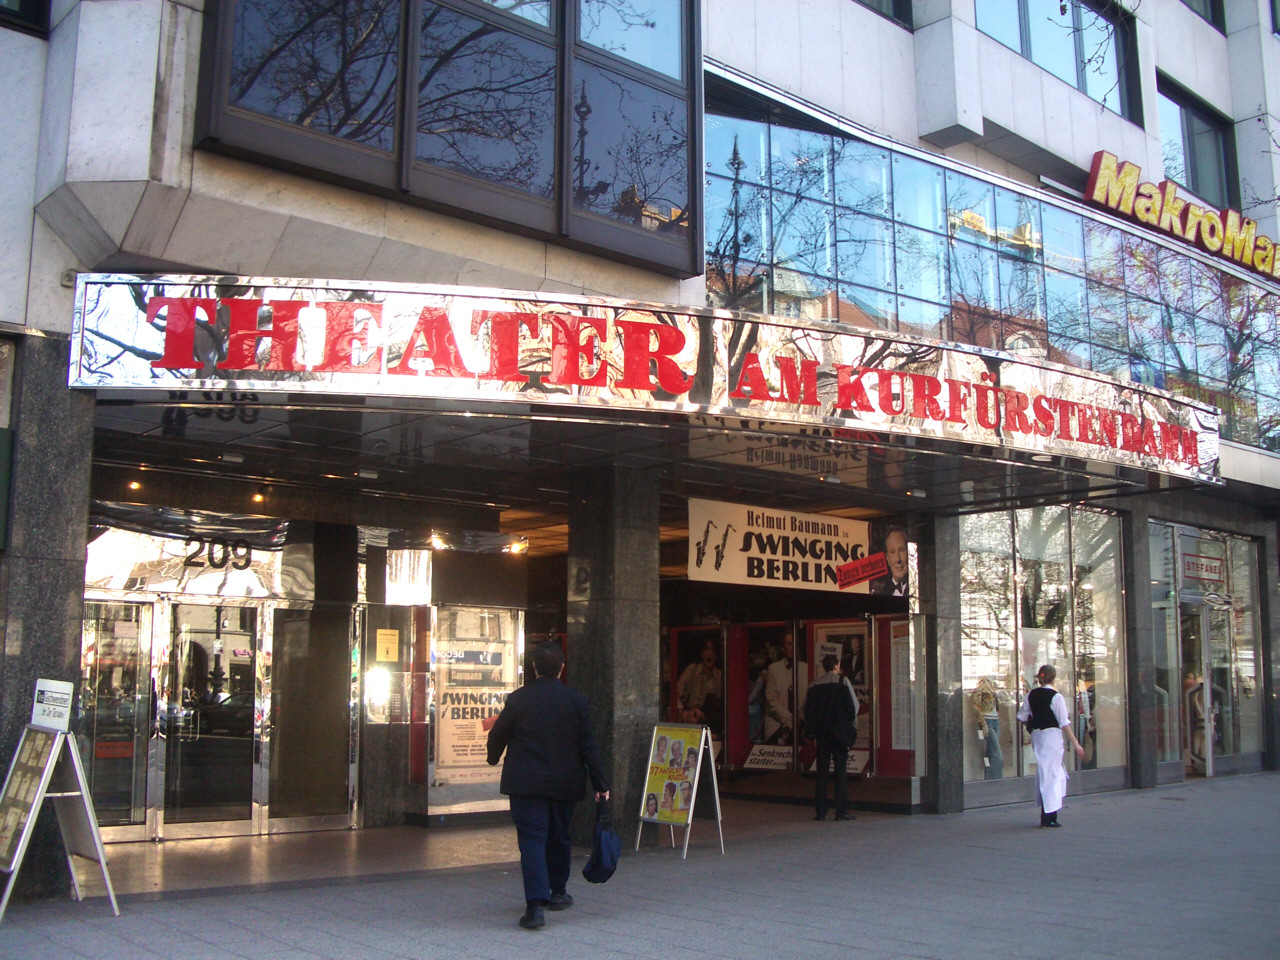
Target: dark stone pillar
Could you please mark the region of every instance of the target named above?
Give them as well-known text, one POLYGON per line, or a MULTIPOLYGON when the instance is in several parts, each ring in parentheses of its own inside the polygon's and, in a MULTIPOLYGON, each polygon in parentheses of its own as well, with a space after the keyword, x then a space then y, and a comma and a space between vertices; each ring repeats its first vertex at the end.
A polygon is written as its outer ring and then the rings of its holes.
MULTIPOLYGON (((27 336, 18 346, 12 407, 13 448, 8 545, 0 556, 0 618, 4 631, 3 654, 0 658, 0 757, 7 769, 24 727, 30 720, 35 681, 41 677, 78 683, 94 404, 93 394, 68 390, 69 342, 59 339, 27 336)), ((20 871, 15 895, 26 897, 62 896, 70 891, 70 878, 51 803, 47 805, 20 871)))
POLYGON ((1259 633, 1261 694, 1263 698, 1263 769, 1280 770, 1280 649, 1277 645, 1280 634, 1280 557, 1276 524, 1267 523, 1263 537, 1259 543, 1259 633))
POLYGON ((1126 503, 1127 511, 1121 515, 1123 564, 1124 570, 1128 716, 1129 732, 1128 743, 1131 786, 1140 788, 1157 786, 1157 732, 1155 686, 1155 663, 1151 592, 1151 563, 1147 506, 1140 498, 1126 503))
POLYGON ((964 699, 962 677, 960 545, 960 523, 956 516, 934 516, 918 538, 921 621, 925 624, 926 670, 923 701, 926 712, 927 777, 922 798, 927 807, 939 814, 964 810, 963 752, 964 699))
MULTIPOLYGON (((636 819, 624 813, 639 810, 652 728, 659 719, 659 501, 657 479, 653 474, 616 465, 575 473, 570 479, 567 616, 569 683, 589 696, 597 739, 610 774, 615 824, 627 843, 634 838, 636 819)), ((589 821, 580 816, 580 828, 589 821)))

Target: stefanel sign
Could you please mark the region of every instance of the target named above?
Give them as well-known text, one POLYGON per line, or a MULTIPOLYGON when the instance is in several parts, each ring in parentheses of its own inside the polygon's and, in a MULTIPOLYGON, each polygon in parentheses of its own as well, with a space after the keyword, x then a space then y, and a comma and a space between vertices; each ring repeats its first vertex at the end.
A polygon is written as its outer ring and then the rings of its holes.
POLYGON ((743 417, 765 432, 799 424, 924 436, 946 441, 1099 461, 1209 481, 1217 477, 1217 412, 1211 407, 1149 388, 990 351, 821 323, 799 325, 777 318, 585 298, 447 288, 255 279, 84 275, 78 283, 70 385, 103 390, 167 390, 176 401, 264 404, 263 394, 306 392, 583 406, 743 417))
POLYGON ((1120 162, 1114 154, 1099 150, 1094 156, 1086 190, 1086 199, 1095 205, 1195 246, 1209 253, 1270 279, 1280 279, 1280 258, 1276 258, 1276 244, 1271 238, 1257 233, 1257 223, 1233 209, 1217 210, 1205 207, 1179 196, 1179 185, 1166 179, 1158 184, 1141 180, 1141 167, 1127 161, 1120 162))

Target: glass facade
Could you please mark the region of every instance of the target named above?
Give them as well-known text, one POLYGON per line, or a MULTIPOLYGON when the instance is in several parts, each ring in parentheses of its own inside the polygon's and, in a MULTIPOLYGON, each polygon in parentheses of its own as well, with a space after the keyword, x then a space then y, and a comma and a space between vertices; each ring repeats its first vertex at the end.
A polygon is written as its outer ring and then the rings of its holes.
POLYGON ((1016 713, 1041 664, 1053 664, 1058 672, 1056 687, 1066 698, 1075 732, 1086 752, 1077 769, 1120 767, 1127 763, 1126 679, 1119 520, 1110 514, 1058 505, 961 517, 962 665, 966 713, 964 729, 964 777, 970 781, 1034 775, 1036 762, 1016 720, 1016 713))
POLYGON ((706 121, 705 190, 707 297, 712 306, 818 319, 960 341, 1087 369, 1205 401, 1223 409, 1222 438, 1280 451, 1280 295, 1179 250, 1028 193, 969 176, 913 156, 815 127, 810 119, 742 108, 727 91, 709 97, 706 121))
POLYGON ((699 273, 695 213, 702 205, 692 167, 700 105, 693 10, 689 0, 580 0, 577 4, 499 0, 471 3, 452 0, 334 0, 319 4, 294 4, 273 0, 237 0, 211 11, 217 68, 206 71, 203 94, 210 106, 199 139, 208 148, 233 150, 342 178, 343 182, 521 226, 684 276, 699 273))
POLYGON ((1173 181, 1220 208, 1229 207, 1233 201, 1231 186, 1231 137, 1227 125, 1213 117, 1208 111, 1189 102, 1187 97, 1169 90, 1161 90, 1158 94, 1160 134, 1165 178, 1173 181))
POLYGON ((1095 4, 1077 0, 976 0, 975 11, 978 29, 1110 109, 1125 116, 1132 116, 1126 81, 1126 60, 1131 57, 1130 28, 1128 22, 1111 10, 1114 4, 1095 4))

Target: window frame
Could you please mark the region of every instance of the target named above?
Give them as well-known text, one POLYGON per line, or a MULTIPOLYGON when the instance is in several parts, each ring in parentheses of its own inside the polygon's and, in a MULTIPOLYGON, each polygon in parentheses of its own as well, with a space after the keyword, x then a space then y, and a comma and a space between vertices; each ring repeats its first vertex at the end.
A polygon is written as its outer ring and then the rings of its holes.
POLYGON ((431 0, 437 5, 553 48, 556 62, 556 130, 553 158, 553 197, 546 199, 417 159, 416 99, 403 94, 417 89, 423 0, 402 0, 397 57, 394 149, 388 152, 230 105, 229 101, 236 0, 210 0, 206 8, 194 142, 195 146, 539 239, 683 279, 702 273, 703 256, 701 127, 703 122, 700 5, 696 0, 679 0, 683 43, 679 81, 577 40, 578 0, 553 0, 550 29, 489 4, 464 0, 431 0), (571 187, 574 124, 571 76, 579 61, 623 76, 628 82, 684 101, 687 136, 688 227, 683 237, 671 237, 572 206, 571 187))
MULTIPOLYGON (((1193 5, 1192 0, 1182 0, 1182 4, 1219 31, 1225 33, 1225 10, 1223 0, 1208 0, 1209 11, 1207 15, 1193 5)), ((1273 0, 1273 9, 1275 1, 1273 0)))
MULTIPOLYGON (((1072 33, 1075 58, 1076 81, 1070 84, 1079 92, 1107 109, 1111 108, 1088 93, 1087 72, 1089 59, 1084 50, 1084 30, 1081 19, 1081 8, 1087 9, 1111 24, 1116 47, 1118 95, 1120 109, 1114 112, 1140 126, 1143 122, 1140 91, 1140 78, 1134 24, 1131 16, 1113 0, 1070 0, 1072 16, 1072 33)), ((1015 52, 1047 73, 1058 76, 1033 56, 1030 13, 1028 0, 1014 0, 1017 6, 1019 47, 1015 52)), ((1002 41, 979 28, 979 32, 1004 45, 1002 41)))
MULTIPOLYGON (((1167 99, 1180 109, 1181 133, 1185 158, 1188 169, 1188 181, 1197 179, 1192 168, 1193 153, 1188 151, 1189 134, 1186 126, 1188 115, 1192 116, 1219 132, 1226 192, 1222 208, 1240 209, 1241 198, 1234 132, 1234 125, 1231 120, 1166 77, 1159 75, 1157 79, 1157 95, 1167 99)), ((1216 199, 1205 196, 1199 188, 1204 185, 1173 181, 1194 195, 1211 203, 1218 203, 1216 199)))
POLYGON ((43 38, 47 37, 49 30, 49 0, 18 0, 19 4, 17 11, 4 7, 0 7, 0 28, 8 28, 43 38))
POLYGON ((893 11, 887 13, 875 5, 876 0, 853 0, 860 5, 910 31, 914 30, 913 23, 912 4, 911 0, 889 0, 889 5, 893 11))

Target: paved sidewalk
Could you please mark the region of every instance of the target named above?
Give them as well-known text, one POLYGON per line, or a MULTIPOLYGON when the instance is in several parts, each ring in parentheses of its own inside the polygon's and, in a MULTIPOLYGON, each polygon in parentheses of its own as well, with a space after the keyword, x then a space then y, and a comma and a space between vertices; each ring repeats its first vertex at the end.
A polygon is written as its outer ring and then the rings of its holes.
POLYGON ((227 892, 201 892, 162 900, 126 899, 116 919, 104 899, 12 905, 0 928, 0 957, 112 960, 388 960, 394 958, 565 960, 668 960, 841 958, 954 958, 958 960, 1140 958, 1186 960, 1280 958, 1280 774, 1261 774, 1068 799, 1061 831, 1039 830, 1037 810, 1028 803, 940 817, 862 814, 852 823, 813 823, 804 807, 779 807, 779 822, 752 839, 733 839, 722 858, 709 825, 697 822, 687 862, 669 848, 653 848, 654 828, 646 827, 646 848, 637 856, 628 851, 615 878, 603 887, 571 882, 578 903, 569 912, 549 913, 546 928, 528 933, 514 924, 523 907, 518 867, 510 864, 442 870, 425 875, 227 892))

